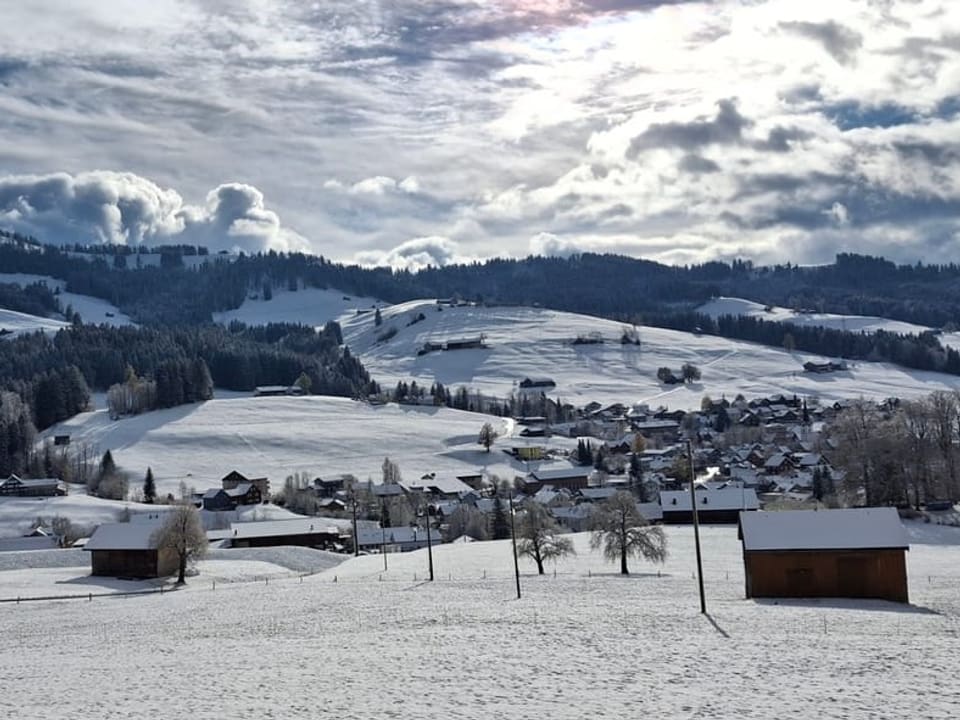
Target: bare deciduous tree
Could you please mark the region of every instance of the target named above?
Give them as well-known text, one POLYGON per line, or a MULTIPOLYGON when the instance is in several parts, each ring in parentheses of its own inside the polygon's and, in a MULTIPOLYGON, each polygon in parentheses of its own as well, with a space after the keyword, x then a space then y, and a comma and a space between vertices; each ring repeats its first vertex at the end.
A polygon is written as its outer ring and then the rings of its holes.
POLYGON ((526 511, 519 519, 517 534, 517 550, 519 554, 530 558, 537 564, 538 574, 544 575, 544 562, 576 554, 571 540, 560 535, 558 525, 546 508, 535 502, 530 504, 526 511))
POLYGON ((606 560, 610 562, 620 561, 620 574, 629 575, 627 560, 631 556, 641 557, 654 562, 664 562, 667 556, 666 537, 661 527, 650 525, 639 511, 633 496, 628 492, 620 491, 594 510, 591 520, 592 532, 590 543, 592 549, 601 549, 606 560))
POLYGON ((185 583, 186 568, 189 564, 205 555, 208 544, 206 533, 201 522, 199 513, 193 505, 181 504, 168 513, 163 525, 157 530, 152 539, 158 549, 170 549, 178 554, 178 584, 185 583))
POLYGON ((497 438, 497 434, 491 423, 488 422, 483 424, 479 434, 478 443, 484 446, 485 450, 489 452, 491 447, 497 438))

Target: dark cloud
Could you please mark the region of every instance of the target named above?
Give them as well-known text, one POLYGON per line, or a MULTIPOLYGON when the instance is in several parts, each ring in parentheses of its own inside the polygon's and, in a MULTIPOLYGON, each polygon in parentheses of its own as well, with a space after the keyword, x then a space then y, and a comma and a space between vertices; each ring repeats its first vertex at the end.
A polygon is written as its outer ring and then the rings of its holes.
POLYGON ((770 131, 766 140, 761 141, 754 143, 754 147, 760 150, 783 153, 788 152, 792 149, 792 143, 809 139, 814 136, 810 133, 798 128, 777 126, 770 131))
POLYGON ((712 120, 700 120, 687 123, 677 122, 652 124, 646 131, 633 139, 627 152, 627 158, 634 159, 645 149, 665 147, 676 147, 684 149, 691 149, 714 144, 735 144, 741 142, 743 130, 753 123, 739 113, 735 101, 727 99, 719 101, 717 115, 712 120))
POLYGON ((784 30, 808 38, 817 42, 841 65, 846 65, 855 61, 857 52, 862 45, 863 39, 861 34, 832 20, 821 23, 805 22, 798 21, 782 22, 778 26, 784 30))
POLYGON ((840 129, 844 131, 863 127, 876 128, 885 128, 912 124, 917 121, 919 115, 914 111, 895 103, 885 103, 877 105, 865 105, 853 100, 823 107, 823 111, 833 122, 840 129))
POLYGON ((718 172, 720 168, 718 164, 711 160, 695 154, 688 154, 683 157, 678 164, 678 167, 681 171, 692 174, 702 174, 718 172))

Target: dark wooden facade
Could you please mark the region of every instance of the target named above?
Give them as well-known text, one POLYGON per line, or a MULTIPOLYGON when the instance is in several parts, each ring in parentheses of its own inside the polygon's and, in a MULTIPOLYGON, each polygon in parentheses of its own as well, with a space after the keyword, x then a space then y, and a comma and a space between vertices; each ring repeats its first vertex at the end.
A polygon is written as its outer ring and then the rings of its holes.
POLYGON ((744 551, 746 598, 804 598, 824 597, 881 599, 904 603, 909 603, 905 553, 903 548, 830 550, 782 550, 744 551))
MULTIPOLYGON (((712 509, 698 506, 698 522, 708 524, 736 524, 739 519, 741 508, 716 508, 712 509)), ((693 515, 691 509, 671 509, 670 505, 663 504, 663 523, 668 524, 693 524, 693 515)))
POLYGON ((316 532, 312 533, 250 537, 235 537, 231 539, 231 546, 237 548, 291 546, 299 546, 322 549, 332 548, 342 540, 339 533, 316 532))
POLYGON ((155 578, 168 576, 178 572, 178 558, 176 552, 170 549, 139 549, 135 550, 113 549, 111 550, 91 550, 92 575, 102 576, 138 578, 155 578))

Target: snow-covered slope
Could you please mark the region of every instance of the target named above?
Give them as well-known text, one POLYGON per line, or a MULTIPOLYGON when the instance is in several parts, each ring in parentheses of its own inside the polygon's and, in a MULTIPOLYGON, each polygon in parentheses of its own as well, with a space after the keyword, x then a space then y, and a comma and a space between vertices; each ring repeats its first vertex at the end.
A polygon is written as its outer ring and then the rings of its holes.
POLYGON ((22 286, 39 282, 44 283, 53 291, 58 287, 61 291, 58 297, 64 311, 69 305, 75 311, 79 313, 83 322, 96 325, 103 324, 121 326, 134 324, 132 320, 107 301, 89 296, 64 291, 65 282, 51 277, 18 273, 0 273, 0 283, 18 284, 22 286))
MULTIPOLYGON (((0 655, 0 673, 5 678, 0 707, 19 720, 84 717, 303 718, 320 715, 350 719, 387 717, 483 719, 498 718, 725 718, 780 719, 955 718, 960 696, 954 678, 960 605, 960 530, 949 545, 914 544, 907 556, 912 606, 876 601, 828 600, 769 602, 743 600, 743 565, 735 527, 701 527, 708 616, 699 614, 691 527, 666 527, 670 555, 663 567, 633 561, 631 577, 622 577, 589 546, 588 535, 572 536, 577 552, 539 578, 529 560, 521 559, 523 599, 516 601, 509 541, 434 547, 435 583, 424 582, 427 550, 389 557, 386 573, 379 555, 354 558, 320 575, 212 585, 204 565, 183 591, 114 600, 8 604, 0 613, 0 635, 15 641, 15 649, 0 655), (170 688, 182 686, 187 677, 190 689, 171 704, 170 688)), ((59 587, 75 590, 93 579, 78 573, 59 587)), ((231 572, 224 562, 210 571, 236 576, 244 563, 231 572)))
POLYGON ((712 336, 700 336, 658 328, 638 327, 641 345, 621 345, 624 324, 594 317, 527 307, 439 307, 434 301, 414 301, 383 309, 383 325, 376 327, 370 315, 353 316, 342 321, 346 341, 376 379, 389 387, 400 380, 416 379, 421 385, 439 381, 448 386, 466 385, 497 396, 506 396, 525 376, 547 376, 557 384, 548 394, 570 402, 646 402, 682 408, 699 408, 703 396, 734 398, 739 392, 750 398, 783 392, 831 401, 844 398, 924 395, 936 389, 960 388, 960 377, 910 370, 886 363, 851 363, 848 371, 816 376, 802 371, 804 361, 826 361, 822 357, 712 336), (702 381, 683 386, 664 386, 655 378, 658 367, 667 366, 677 371, 686 361, 697 365, 702 371, 702 381), (417 354, 426 342, 441 343, 451 339, 476 338, 483 335, 487 348, 417 354), (603 337, 604 344, 573 345, 573 339, 593 333, 603 337), (422 313, 425 319, 410 325, 422 313), (395 330, 393 337, 382 339, 395 330))
POLYGON ((336 290, 328 289, 306 288, 293 292, 277 288, 273 292, 272 300, 264 300, 259 297, 246 299, 238 309, 214 314, 214 322, 226 324, 233 320, 239 320, 250 325, 261 325, 281 322, 298 323, 314 326, 322 326, 328 321, 356 315, 358 311, 371 311, 375 306, 383 304, 371 298, 357 297, 336 290))
POLYGON ((477 442, 480 428, 490 417, 443 408, 388 405, 374 406, 341 398, 313 396, 215 399, 204 403, 178 407, 112 421, 104 409, 79 415, 46 431, 43 435, 70 434, 72 443, 87 442, 101 453, 110 448, 117 464, 136 478, 142 478, 148 466, 153 470, 160 493, 177 492, 181 481, 201 491, 219 485, 221 478, 234 469, 250 477, 269 476, 274 490, 281 490, 284 477, 299 471, 311 473, 311 477, 351 473, 363 480, 369 476, 379 480, 385 455, 396 461, 406 479, 416 479, 429 472, 449 475, 469 473, 484 469, 509 477, 526 466, 514 464, 497 446, 488 454, 477 442))
POLYGON ((802 326, 819 327, 846 331, 871 333, 879 330, 903 334, 918 334, 930 330, 928 327, 879 317, 822 313, 803 313, 790 309, 773 306, 767 306, 747 300, 728 297, 719 297, 697 308, 698 312, 715 318, 725 315, 754 317, 771 322, 782 322, 802 326))
POLYGON ((10 310, 0 308, 0 331, 5 330, 9 333, 3 333, 0 337, 9 337, 21 333, 42 330, 46 332, 55 332, 70 325, 64 321, 40 317, 10 310))

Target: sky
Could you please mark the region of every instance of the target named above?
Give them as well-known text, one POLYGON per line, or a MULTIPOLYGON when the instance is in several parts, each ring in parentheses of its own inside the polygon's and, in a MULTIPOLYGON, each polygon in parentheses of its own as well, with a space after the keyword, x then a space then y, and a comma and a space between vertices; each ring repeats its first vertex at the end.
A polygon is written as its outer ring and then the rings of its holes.
POLYGON ((410 269, 492 257, 612 252, 677 264, 741 257, 760 262, 828 263, 838 251, 870 253, 905 262, 956 261, 960 233, 960 3, 955 0, 767 0, 700 2, 640 0, 323 0, 111 0, 0 0, 0 226, 27 232, 49 242, 188 243, 219 249, 306 251, 343 261, 410 269))

